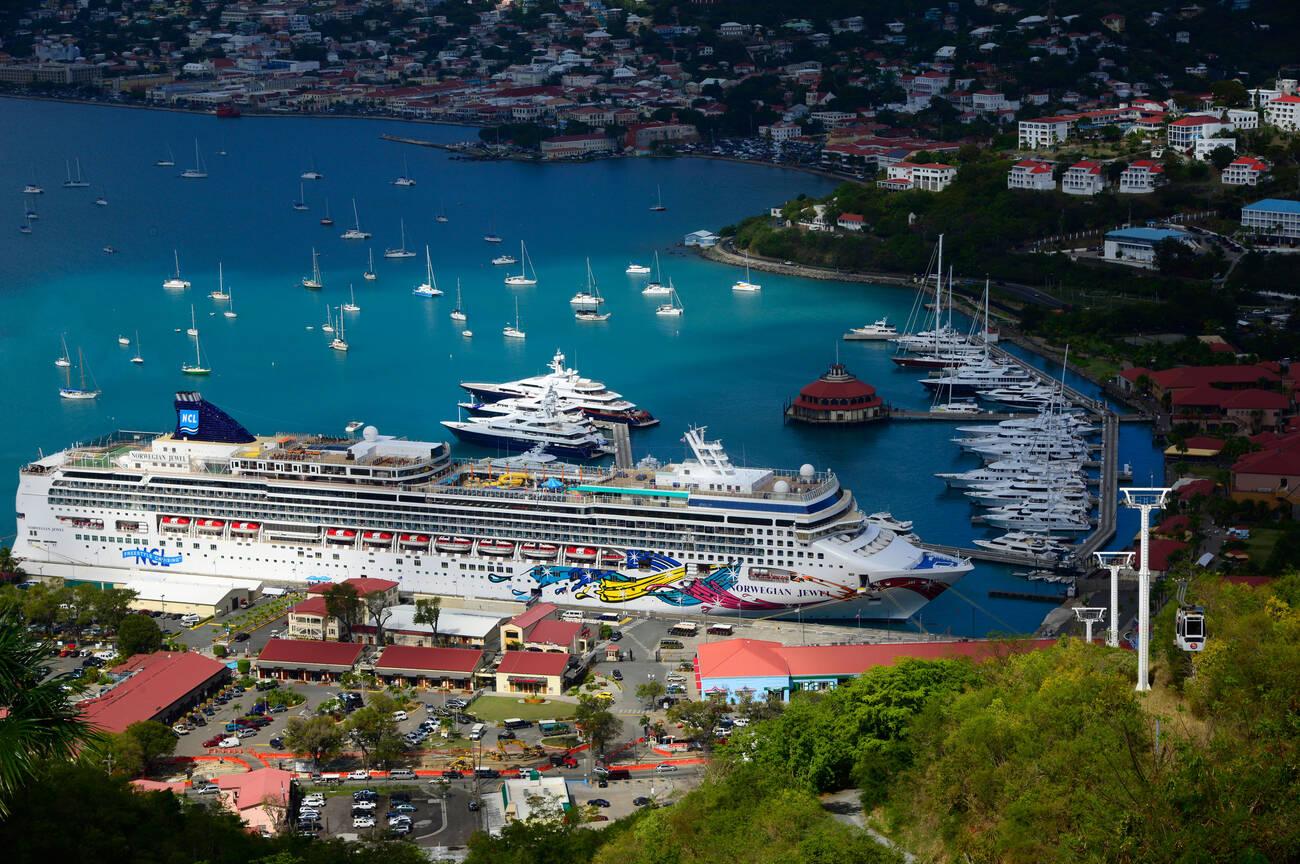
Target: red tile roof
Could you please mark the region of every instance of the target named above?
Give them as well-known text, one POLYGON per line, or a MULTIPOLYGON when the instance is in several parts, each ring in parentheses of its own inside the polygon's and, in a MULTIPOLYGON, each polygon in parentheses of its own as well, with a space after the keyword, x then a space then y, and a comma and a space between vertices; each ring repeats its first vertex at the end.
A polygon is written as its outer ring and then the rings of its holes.
POLYGON ((324 596, 312 596, 294 605, 288 610, 290 614, 300 614, 315 615, 323 617, 327 615, 326 602, 324 596))
POLYGON ((1242 390, 1228 391, 1220 403, 1223 408, 1229 410, 1285 410, 1290 406, 1290 401, 1283 393, 1255 388, 1242 390))
POLYGON ((1188 548, 1188 544, 1177 540, 1153 537, 1150 541, 1148 562, 1150 570, 1162 572, 1167 571, 1170 566, 1170 559, 1175 553, 1188 548))
POLYGON ((856 675, 876 666, 892 665, 904 659, 934 659, 960 657, 984 659, 1006 653, 1033 650, 1055 644, 1051 639, 1017 641, 1010 644, 989 641, 889 643, 875 645, 787 646, 777 642, 746 639, 734 639, 700 645, 697 650, 699 676, 703 678, 798 677, 856 675))
POLYGON ((546 618, 558 610, 558 607, 554 604, 542 602, 535 604, 527 610, 511 619, 508 623, 517 626, 525 631, 536 623, 546 618))
POLYGON ((1148 376, 1162 389, 1183 389, 1200 386, 1221 385, 1241 385, 1259 382, 1275 382, 1279 380, 1278 374, 1262 365, 1243 365, 1181 366, 1156 372, 1149 372, 1148 376))
POLYGON ((782 643, 741 638, 701 644, 697 649, 697 668, 701 677, 709 678, 724 677, 760 677, 789 675, 788 665, 781 653, 782 643))
POLYGON ((1300 475, 1300 435, 1293 434, 1277 439, 1263 450, 1242 456, 1232 467, 1232 473, 1285 475, 1290 476, 1300 475))
POLYGON ((249 772, 217 776, 215 782, 220 788, 234 793, 235 800, 234 805, 237 810, 243 810, 269 803, 283 805, 287 803, 290 787, 295 778, 294 772, 273 768, 263 768, 249 772))
POLYGON ((361 643, 351 643, 308 640, 270 639, 258 657, 258 661, 307 666, 338 666, 351 667, 355 664, 364 647, 361 643))
POLYGON ((227 670, 223 663, 196 653, 183 652, 156 652, 148 655, 136 655, 112 671, 116 673, 131 673, 129 677, 103 695, 81 703, 82 716, 91 725, 110 732, 119 733, 132 723, 153 719, 172 704, 227 670))
POLYGON ((346 580, 342 583, 325 582, 310 586, 307 591, 312 594, 323 594, 333 587, 338 584, 348 584, 355 588, 360 596, 364 596, 378 592, 384 592, 397 587, 398 583, 394 581, 370 577, 359 577, 346 580))
POLYGON ((567 653, 550 652, 506 651, 497 672, 509 675, 562 676, 568 664, 569 657, 567 653))
POLYGON ((526 641, 536 643, 551 644, 568 647, 586 626, 579 622, 569 622, 553 619, 547 619, 537 623, 526 635, 526 641))
POLYGON ((471 673, 481 664, 483 651, 474 649, 439 647, 387 646, 375 665, 378 671, 389 669, 471 673))
POLYGON ((1201 478, 1190 482, 1179 485, 1176 489, 1176 493, 1181 501, 1187 501, 1198 495, 1203 495, 1208 496, 1213 494, 1215 487, 1214 481, 1207 478, 1201 478))

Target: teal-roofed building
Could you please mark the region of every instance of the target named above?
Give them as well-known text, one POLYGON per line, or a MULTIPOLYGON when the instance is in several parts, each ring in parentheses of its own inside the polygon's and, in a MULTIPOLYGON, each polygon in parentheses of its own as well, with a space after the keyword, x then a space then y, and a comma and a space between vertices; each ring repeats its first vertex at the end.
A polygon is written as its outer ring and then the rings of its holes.
POLYGON ((1300 238, 1300 201, 1285 199, 1268 198, 1246 205, 1242 209, 1241 226, 1257 235, 1275 238, 1282 241, 1294 241, 1300 238))
POLYGON ((1192 248, 1197 248, 1197 244, 1186 231, 1169 228, 1133 227, 1110 231, 1105 235, 1103 247, 1103 256, 1105 260, 1148 268, 1155 268, 1156 245, 1166 240, 1175 240, 1185 244, 1192 248))

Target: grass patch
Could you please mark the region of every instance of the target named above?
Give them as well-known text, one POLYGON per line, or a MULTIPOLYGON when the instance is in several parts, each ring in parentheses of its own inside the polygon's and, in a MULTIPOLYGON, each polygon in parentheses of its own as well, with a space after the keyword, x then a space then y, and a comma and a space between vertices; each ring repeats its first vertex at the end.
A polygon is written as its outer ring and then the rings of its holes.
POLYGON ((577 707, 571 703, 553 701, 542 705, 520 702, 517 697, 495 696, 480 696, 467 708, 467 713, 487 722, 495 722, 510 718, 518 718, 528 720, 566 719, 574 716, 577 707))
POLYGON ((579 742, 575 735, 560 735, 556 736, 545 737, 541 739, 541 745, 550 747, 571 749, 577 746, 579 742))
POLYGON ((1267 561, 1282 534, 1282 530, 1270 528, 1261 528, 1251 527, 1250 532, 1250 539, 1246 541, 1246 551, 1251 555, 1251 561, 1261 564, 1267 561))

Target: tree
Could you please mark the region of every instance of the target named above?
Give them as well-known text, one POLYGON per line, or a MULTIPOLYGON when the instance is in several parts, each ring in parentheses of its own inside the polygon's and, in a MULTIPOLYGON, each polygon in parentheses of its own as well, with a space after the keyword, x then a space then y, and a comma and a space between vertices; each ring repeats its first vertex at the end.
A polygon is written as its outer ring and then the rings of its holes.
POLYGON ((656 679, 651 679, 637 686, 635 690, 635 696, 648 705, 653 707, 666 692, 665 684, 656 679))
POLYGON ((575 716, 575 723, 580 729, 597 755, 603 755, 606 746, 617 737, 622 729, 622 720, 607 709, 600 701, 585 695, 579 698, 579 703, 575 716))
POLYGON ((150 720, 131 723, 119 736, 132 742, 139 752, 142 773, 147 773, 157 766, 159 760, 174 754, 178 739, 176 735, 166 724, 150 720))
POLYGON ((31 638, 18 617, 11 613, 0 617, 0 704, 4 709, 0 725, 0 817, 8 817, 11 808, 40 770, 44 761, 69 759, 77 748, 93 738, 93 733, 81 718, 79 707, 71 702, 72 693, 64 689, 63 682, 49 678, 49 643, 31 638))
POLYGON ((1209 89, 1216 102, 1230 108, 1237 107, 1243 107, 1249 104, 1250 98, 1246 87, 1238 80, 1224 80, 1214 82, 1209 89))
POLYGON ((294 717, 288 720, 284 738, 287 750, 297 753, 307 754, 313 763, 318 765, 335 757, 342 749, 343 737, 339 726, 330 716, 317 716, 308 718, 294 717))
POLYGON ((439 644, 438 625, 440 616, 441 600, 440 596, 435 598, 418 600, 416 604, 417 608, 413 620, 417 624, 427 624, 433 629, 432 640, 435 645, 439 644))
POLYGON ((13 555, 10 547, 4 545, 0 550, 0 580, 7 581, 20 581, 26 574, 21 565, 23 559, 13 555))
POLYGON ((373 592, 365 598, 365 608, 368 615, 375 627, 375 645, 384 645, 384 625, 393 613, 386 594, 382 592, 373 592))
POLYGON ((1215 169, 1221 172, 1236 159, 1236 154, 1232 147, 1224 145, 1215 148, 1209 153, 1209 158, 1215 169))
MULTIPOLYGON (((355 586, 344 582, 332 586, 324 592, 326 611, 329 616, 338 620, 343 631, 340 635, 341 641, 350 641, 353 628, 364 619, 365 606, 355 586)), ((322 640, 326 629, 322 627, 322 640)))
POLYGON ((718 726, 721 718, 729 712, 729 706, 722 700, 705 698, 698 701, 689 701, 676 703, 668 709, 667 716, 670 722, 680 723, 688 737, 699 742, 706 749, 710 749, 714 740, 712 730, 718 726))
POLYGON ((370 704, 353 712, 345 722, 345 730, 350 740, 362 751, 366 764, 386 765, 399 760, 404 752, 403 742, 398 730, 397 722, 392 717, 397 704, 388 695, 380 693, 371 697, 370 704))
POLYGON ((137 654, 147 654, 160 650, 162 646, 162 633, 154 619, 147 615, 133 614, 124 617, 118 631, 118 645, 120 654, 127 657, 137 654))

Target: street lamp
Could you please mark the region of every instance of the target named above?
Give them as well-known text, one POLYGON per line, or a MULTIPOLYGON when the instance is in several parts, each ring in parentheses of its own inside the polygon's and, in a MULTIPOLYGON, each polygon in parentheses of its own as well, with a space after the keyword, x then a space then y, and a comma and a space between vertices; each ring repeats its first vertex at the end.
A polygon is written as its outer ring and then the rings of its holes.
POLYGON ((1111 575, 1110 590, 1110 626, 1107 630, 1106 640, 1109 647, 1119 647, 1119 571, 1124 570, 1130 570, 1134 553, 1129 552, 1098 552, 1094 553, 1099 565, 1109 570, 1111 575))
POLYGON ((1153 510, 1162 509, 1170 489, 1166 487, 1134 487, 1120 490, 1124 496, 1125 505, 1140 512, 1140 538, 1138 604, 1138 677, 1136 690, 1140 692, 1149 691, 1150 618, 1150 571, 1149 567, 1150 515, 1153 510))

